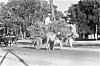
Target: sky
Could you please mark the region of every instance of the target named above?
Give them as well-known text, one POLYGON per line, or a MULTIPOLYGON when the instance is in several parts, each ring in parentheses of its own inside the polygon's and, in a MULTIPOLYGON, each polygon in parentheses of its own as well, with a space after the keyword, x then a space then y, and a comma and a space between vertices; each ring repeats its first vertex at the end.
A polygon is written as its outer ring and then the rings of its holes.
POLYGON ((58 6, 58 10, 63 11, 68 10, 68 6, 69 7, 73 4, 79 3, 77 2, 80 0, 53 0, 53 3, 58 6))
POLYGON ((0 2, 4 2, 7 3, 9 1, 7 0, 0 0, 0 2))
MULTIPOLYGON (((72 3, 73 3, 73 4, 78 2, 80 0, 53 0, 53 2, 57 7, 58 5, 58 10, 65 12, 63 11, 68 10, 68 7, 70 7, 72 3)), ((5 3, 9 1, 7 0, 0 0, 0 2, 5 2, 5 3)), ((47 0, 47 1, 48 1, 49 0, 47 0)))

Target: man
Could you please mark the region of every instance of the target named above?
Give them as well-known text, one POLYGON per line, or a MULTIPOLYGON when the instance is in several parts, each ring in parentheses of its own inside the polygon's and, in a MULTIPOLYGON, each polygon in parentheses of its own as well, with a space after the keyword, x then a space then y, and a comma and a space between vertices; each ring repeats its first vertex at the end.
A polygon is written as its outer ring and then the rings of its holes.
POLYGON ((61 33, 59 32, 57 32, 56 37, 60 39, 58 40, 62 40, 61 35, 61 33))
POLYGON ((47 24, 52 23, 51 20, 51 14, 48 14, 48 15, 45 20, 45 25, 49 25, 47 24))
POLYGON ((52 24, 51 19, 51 14, 48 14, 48 15, 45 20, 45 28, 47 32, 48 30, 48 26, 51 22, 52 24))

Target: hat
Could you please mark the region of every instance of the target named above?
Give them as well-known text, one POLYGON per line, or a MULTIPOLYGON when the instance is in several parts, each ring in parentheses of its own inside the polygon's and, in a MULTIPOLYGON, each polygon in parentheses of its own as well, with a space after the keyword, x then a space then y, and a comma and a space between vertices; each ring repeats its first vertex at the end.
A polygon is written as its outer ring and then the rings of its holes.
POLYGON ((48 15, 49 16, 51 16, 50 12, 48 15))
POLYGON ((61 34, 59 31, 57 34, 61 34))

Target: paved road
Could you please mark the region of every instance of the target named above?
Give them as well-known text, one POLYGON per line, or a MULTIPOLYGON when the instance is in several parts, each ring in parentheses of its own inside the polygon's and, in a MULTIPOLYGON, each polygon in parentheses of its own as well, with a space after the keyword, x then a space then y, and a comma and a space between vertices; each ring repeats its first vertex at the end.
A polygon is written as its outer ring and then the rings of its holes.
MULTIPOLYGON (((48 51, 43 49, 39 50, 37 50, 33 48, 23 47, 25 48, 15 47, 10 47, 8 48, 2 48, 5 49, 12 49, 15 53, 16 55, 20 57, 20 58, 24 60, 24 62, 30 66, 100 66, 99 60, 100 58, 100 52, 98 51, 94 51, 78 50, 70 50, 60 51, 62 50, 48 51)), ((11 54, 9 54, 7 59, 4 60, 4 64, 1 65, 3 66, 24 66, 24 65, 21 61, 20 62, 18 58, 11 54), (16 62, 17 63, 14 63, 14 59, 16 62), (13 65, 11 63, 13 60, 13 65), (15 64, 17 65, 14 65, 15 64)))

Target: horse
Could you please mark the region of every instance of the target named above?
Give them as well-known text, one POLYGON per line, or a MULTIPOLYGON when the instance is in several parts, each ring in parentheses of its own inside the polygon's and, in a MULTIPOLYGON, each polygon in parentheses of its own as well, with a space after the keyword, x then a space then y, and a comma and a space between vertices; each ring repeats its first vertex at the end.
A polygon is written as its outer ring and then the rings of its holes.
POLYGON ((73 48, 72 43, 74 40, 73 36, 72 35, 72 34, 68 35, 64 38, 64 40, 66 45, 70 45, 71 48, 73 48))
POLYGON ((53 45, 54 47, 54 45, 59 43, 62 50, 63 50, 63 46, 60 38, 58 38, 56 33, 50 32, 46 34, 47 40, 46 46, 48 50, 54 50, 53 45))
POLYGON ((65 36, 67 37, 63 38, 63 42, 67 45, 68 45, 72 46, 70 47, 73 48, 72 43, 76 40, 74 39, 80 36, 76 33, 72 33, 74 32, 71 33, 65 36))
POLYGON ((63 50, 63 47, 62 40, 58 38, 57 37, 54 41, 54 46, 56 44, 60 44, 61 50, 63 50))
POLYGON ((71 24, 70 26, 69 24, 70 29, 70 33, 65 35, 65 36, 62 40, 62 42, 66 44, 66 45, 70 45, 72 49, 73 48, 72 44, 74 40, 75 42, 75 38, 79 37, 79 36, 76 31, 76 26, 71 24))

